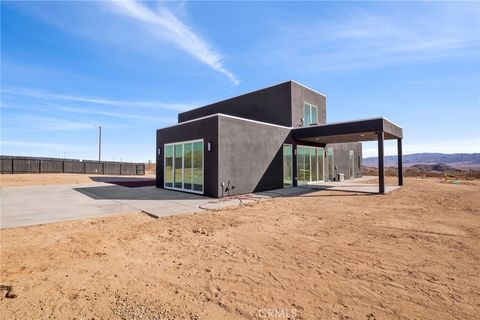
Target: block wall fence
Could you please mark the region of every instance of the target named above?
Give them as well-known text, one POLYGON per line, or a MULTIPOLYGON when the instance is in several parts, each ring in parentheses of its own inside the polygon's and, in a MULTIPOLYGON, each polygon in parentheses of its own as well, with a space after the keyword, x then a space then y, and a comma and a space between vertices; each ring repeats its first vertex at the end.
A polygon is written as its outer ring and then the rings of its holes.
POLYGON ((90 174, 121 175, 145 175, 145 163, 115 162, 71 159, 34 157, 12 156, 1 156, 0 158, 0 173, 5 174, 34 173, 67 173, 90 174))

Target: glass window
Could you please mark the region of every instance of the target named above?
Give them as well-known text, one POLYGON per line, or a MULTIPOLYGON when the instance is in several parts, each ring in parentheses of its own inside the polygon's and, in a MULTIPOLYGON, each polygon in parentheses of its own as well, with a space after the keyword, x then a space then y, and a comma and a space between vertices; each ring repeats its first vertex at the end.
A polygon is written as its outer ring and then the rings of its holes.
POLYGON ((318 148, 310 148, 310 153, 311 171, 311 181, 318 181, 317 176, 318 176, 317 159, 316 153, 317 149, 318 148))
POLYGON ((297 180, 298 184, 304 184, 305 182, 305 148, 298 145, 297 150, 297 180))
POLYGON ((311 171, 310 152, 310 148, 305 147, 304 151, 305 155, 305 168, 304 179, 306 183, 310 182, 311 180, 311 171))
POLYGON ((310 126, 311 118, 310 119, 311 113, 311 109, 309 104, 305 103, 304 106, 304 126, 306 127, 310 126))
POLYGON ((196 191, 203 191, 203 142, 201 141, 199 142, 194 142, 193 145, 193 161, 192 159, 193 165, 192 169, 193 171, 193 190, 196 191))
POLYGON ((183 173, 184 189, 191 190, 192 188, 192 153, 193 155, 192 148, 192 143, 185 143, 184 146, 184 171, 183 173))
POLYGON ((165 170, 164 174, 165 186, 168 187, 173 187, 173 146, 171 145, 166 145, 165 148, 165 170))
POLYGON ((174 174, 174 187, 177 188, 183 188, 182 180, 183 180, 183 150, 183 144, 175 144, 174 147, 175 152, 174 169, 175 167, 174 174))
POLYGON ((318 108, 315 106, 311 106, 311 124, 314 125, 318 124, 318 108))
POLYGON ((292 145, 288 144, 284 144, 283 147, 283 183, 284 187, 287 187, 292 186, 292 145))
POLYGON ((308 127, 309 126, 318 124, 318 107, 307 103, 304 103, 304 127, 308 127))
POLYGON ((328 166, 328 172, 329 180, 334 180, 334 159, 333 148, 327 148, 328 166))
POLYGON ((317 155, 318 173, 318 181, 324 181, 324 155, 323 157, 324 149, 322 148, 317 148, 317 155))
POLYGON ((165 161, 164 186, 167 187, 189 191, 203 192, 204 177, 203 172, 203 141, 194 141, 190 142, 184 142, 166 145, 165 148, 165 161))

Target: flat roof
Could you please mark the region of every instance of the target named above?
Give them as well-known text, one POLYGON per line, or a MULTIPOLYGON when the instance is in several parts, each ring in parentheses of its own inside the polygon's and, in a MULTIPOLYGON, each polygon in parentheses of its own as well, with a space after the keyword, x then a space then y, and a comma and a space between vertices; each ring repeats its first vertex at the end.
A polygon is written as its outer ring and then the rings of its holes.
POLYGON ((167 126, 160 128, 157 129, 157 131, 172 127, 175 127, 181 125, 199 121, 210 118, 215 117, 222 117, 240 120, 264 125, 268 126, 272 126, 287 129, 294 129, 291 127, 289 127, 271 123, 254 120, 235 116, 225 114, 221 113, 216 113, 214 114, 213 114, 190 120, 167 126))
POLYGON ((382 117, 369 119, 334 123, 330 124, 310 126, 310 127, 295 128, 292 130, 294 139, 304 141, 320 143, 341 143, 367 141, 377 140, 377 132, 384 132, 384 139, 399 139, 403 138, 403 129, 392 122, 382 117))

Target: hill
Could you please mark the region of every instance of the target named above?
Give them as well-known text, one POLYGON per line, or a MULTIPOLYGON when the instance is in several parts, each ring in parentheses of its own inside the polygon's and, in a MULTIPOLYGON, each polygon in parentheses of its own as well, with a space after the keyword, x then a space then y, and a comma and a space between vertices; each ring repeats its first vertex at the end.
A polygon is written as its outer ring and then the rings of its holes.
MULTIPOLYGON (((434 153, 416 153, 414 154, 408 154, 403 156, 403 162, 404 166, 411 166, 417 164, 437 164, 439 163, 448 165, 454 168, 460 168, 464 169, 473 168, 480 168, 480 153, 458 153, 454 154, 434 153)), ((363 166, 377 166, 378 157, 369 157, 363 159, 363 166)), ((397 165, 397 156, 385 156, 385 166, 393 166, 397 165)))

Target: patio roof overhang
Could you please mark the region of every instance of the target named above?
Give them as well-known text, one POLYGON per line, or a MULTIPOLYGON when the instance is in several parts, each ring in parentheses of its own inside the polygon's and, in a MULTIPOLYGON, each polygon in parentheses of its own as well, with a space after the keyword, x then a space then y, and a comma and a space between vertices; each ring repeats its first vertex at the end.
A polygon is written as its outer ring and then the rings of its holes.
POLYGON ((382 118, 371 119, 343 122, 299 128, 294 128, 292 131, 294 140, 320 143, 325 144, 370 141, 374 140, 378 140, 378 165, 379 187, 379 193, 384 194, 385 190, 384 150, 384 139, 397 139, 398 171, 398 182, 399 186, 403 186, 402 153, 402 144, 403 132, 402 128, 398 126, 386 119, 382 118))
POLYGON ((378 140, 378 133, 383 132, 384 134, 384 139, 403 139, 403 129, 386 119, 382 118, 373 118, 375 119, 370 119, 335 123, 329 124, 298 128, 293 128, 293 136, 296 140, 313 142, 318 143, 335 143, 356 142, 378 140))

